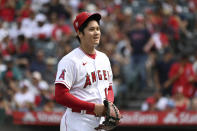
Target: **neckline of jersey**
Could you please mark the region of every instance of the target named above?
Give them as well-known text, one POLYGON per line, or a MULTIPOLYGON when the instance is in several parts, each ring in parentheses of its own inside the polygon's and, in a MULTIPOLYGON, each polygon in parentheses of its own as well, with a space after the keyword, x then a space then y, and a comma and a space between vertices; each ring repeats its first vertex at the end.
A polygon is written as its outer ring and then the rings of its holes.
POLYGON ((84 54, 93 59, 97 58, 96 57, 96 53, 94 54, 87 54, 84 50, 79 47, 79 48, 84 54))

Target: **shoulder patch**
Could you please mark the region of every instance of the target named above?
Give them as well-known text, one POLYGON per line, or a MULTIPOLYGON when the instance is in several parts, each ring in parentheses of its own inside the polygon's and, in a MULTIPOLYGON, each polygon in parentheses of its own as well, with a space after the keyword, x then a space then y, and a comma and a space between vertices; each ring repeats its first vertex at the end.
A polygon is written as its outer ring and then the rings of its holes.
POLYGON ((65 77, 65 74, 66 70, 64 69, 63 68, 61 75, 60 73, 59 79, 63 79, 64 81, 65 77))

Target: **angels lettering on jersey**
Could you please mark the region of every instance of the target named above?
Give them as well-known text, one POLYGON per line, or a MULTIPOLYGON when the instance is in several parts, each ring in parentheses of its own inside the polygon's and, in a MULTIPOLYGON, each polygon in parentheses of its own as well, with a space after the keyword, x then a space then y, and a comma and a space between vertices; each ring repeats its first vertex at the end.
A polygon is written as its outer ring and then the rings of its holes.
MULTIPOLYGON (((86 88, 86 87, 91 85, 97 81, 98 80, 108 80, 109 78, 109 71, 103 70, 99 70, 95 71, 90 73, 91 74, 87 73, 85 77, 86 78, 84 87, 82 88, 86 88)), ((67 70, 63 69, 61 75, 60 73, 59 79, 65 80, 63 79, 65 79, 65 75, 66 71, 67 70)))
POLYGON ((109 71, 103 70, 98 70, 93 72, 92 71, 89 75, 87 72, 86 77, 86 79, 84 87, 85 88, 88 86, 93 85, 91 84, 97 81, 97 79, 100 80, 108 80, 109 78, 109 71), (99 77, 96 77, 97 76, 99 77))

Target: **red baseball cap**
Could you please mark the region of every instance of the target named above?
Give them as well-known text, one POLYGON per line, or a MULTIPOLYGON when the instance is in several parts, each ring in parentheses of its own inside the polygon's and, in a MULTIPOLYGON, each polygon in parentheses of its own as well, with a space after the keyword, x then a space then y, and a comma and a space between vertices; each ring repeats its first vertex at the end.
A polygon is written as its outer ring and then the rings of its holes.
POLYGON ((77 15, 73 23, 76 33, 78 30, 84 22, 90 18, 95 19, 97 21, 99 21, 101 19, 101 15, 99 13, 95 13, 81 12, 81 13, 77 15))

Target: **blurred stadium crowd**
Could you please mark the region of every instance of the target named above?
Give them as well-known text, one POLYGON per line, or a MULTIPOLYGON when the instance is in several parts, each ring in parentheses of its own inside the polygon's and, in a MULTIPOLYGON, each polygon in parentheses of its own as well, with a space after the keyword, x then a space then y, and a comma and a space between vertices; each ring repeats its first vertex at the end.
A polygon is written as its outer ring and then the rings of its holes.
POLYGON ((11 115, 13 110, 24 111, 62 111, 61 106, 56 105, 53 98, 54 84, 57 63, 61 58, 79 45, 73 27, 72 22, 78 12, 84 11, 95 12, 100 12, 103 18, 100 24, 102 33, 101 40, 98 50, 102 51, 108 55, 110 59, 114 76, 114 87, 115 98, 119 106, 123 109, 126 107, 121 106, 121 102, 126 101, 126 97, 132 92, 137 94, 147 88, 154 88, 154 93, 144 101, 141 108, 143 111, 168 110, 177 110, 181 111, 188 110, 197 110, 197 51, 196 53, 197 45, 197 0, 95 0, 0 0, 0 109, 4 109, 7 115, 11 115))

